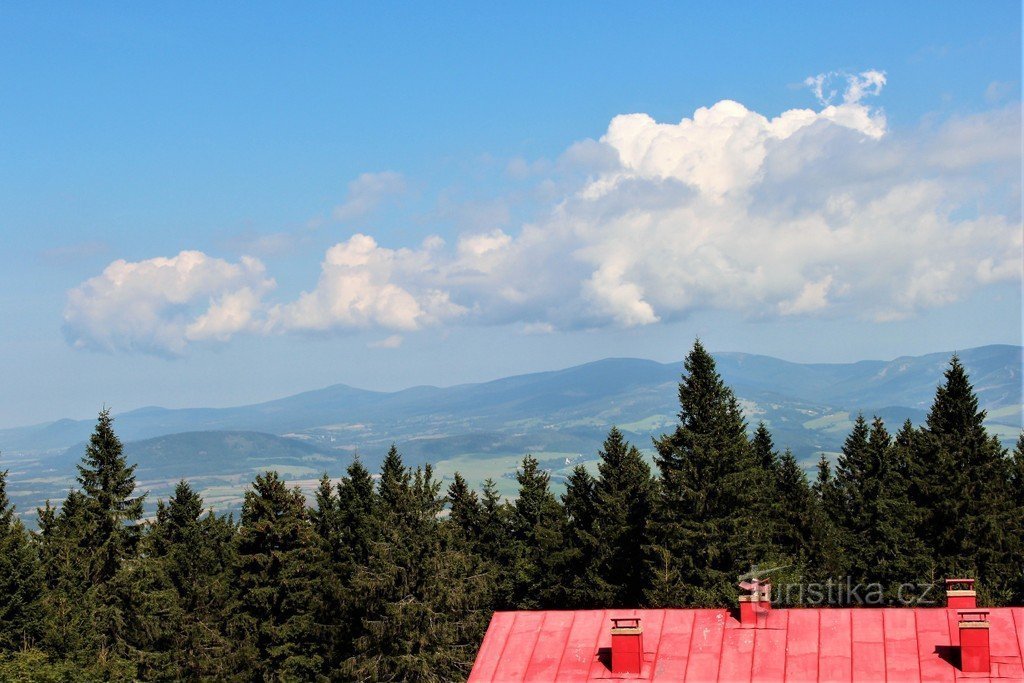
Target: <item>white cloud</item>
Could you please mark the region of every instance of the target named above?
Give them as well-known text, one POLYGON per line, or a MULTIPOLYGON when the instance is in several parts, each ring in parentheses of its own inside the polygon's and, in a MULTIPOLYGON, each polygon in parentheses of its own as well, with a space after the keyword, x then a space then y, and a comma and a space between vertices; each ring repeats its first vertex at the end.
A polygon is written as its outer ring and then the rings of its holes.
POLYGON ((419 250, 404 249, 394 250, 378 246, 371 236, 357 234, 329 249, 321 266, 321 273, 316 289, 301 294, 296 302, 274 307, 270 312, 271 328, 286 331, 326 331, 340 329, 379 327, 407 331, 460 316, 466 309, 451 302, 448 292, 428 286, 417 287, 429 273, 431 255, 437 244, 435 240, 429 240, 426 246, 419 250))
MULTIPOLYGON (((185 297, 191 305, 201 299, 204 309, 182 317, 174 278, 164 276, 167 259, 112 266, 69 296, 69 329, 87 331, 70 335, 80 345, 113 348, 180 350, 190 340, 225 339, 238 332, 342 332, 365 329, 405 332, 442 324, 515 324, 524 334, 606 326, 640 326, 675 320, 701 309, 725 309, 750 317, 843 316, 878 322, 909 317, 923 309, 948 305, 982 286, 1021 279, 1020 105, 955 119, 938 126, 892 135, 881 111, 865 103, 886 85, 884 72, 870 70, 855 74, 821 74, 807 82, 821 102, 819 109, 794 109, 769 118, 729 99, 700 109, 677 123, 661 123, 642 113, 614 117, 602 139, 574 143, 551 169, 571 168, 576 182, 535 219, 516 229, 484 221, 458 236, 450 246, 434 235, 415 248, 385 248, 368 234, 355 234, 327 250, 316 286, 293 300, 267 306, 260 301, 268 286, 257 260, 217 266, 238 269, 185 297), (137 267, 131 284, 119 285, 118 269, 137 267), (146 303, 138 312, 130 304, 138 297, 146 303), (119 320, 122 300, 128 300, 124 321, 119 320)), ((352 189, 348 206, 369 206, 360 190, 352 189)), ((566 177, 554 175, 537 182, 565 188, 566 177)), ((401 341, 397 333, 375 344, 384 346, 401 341)), ((355 187, 373 188, 376 176, 355 187)))
POLYGON ((210 257, 199 251, 184 251, 171 258, 154 258, 138 262, 114 261, 99 275, 88 280, 69 292, 64 318, 65 335, 75 347, 112 351, 138 351, 172 355, 181 353, 190 341, 225 340, 237 332, 251 328, 262 296, 274 287, 274 280, 266 278, 263 263, 247 256, 236 263, 210 257))
POLYGON ((406 192, 407 186, 404 176, 399 173, 390 171, 375 173, 365 173, 349 183, 346 201, 333 209, 333 216, 336 220, 345 222, 362 218, 368 215, 385 201, 390 198, 402 195, 406 192))

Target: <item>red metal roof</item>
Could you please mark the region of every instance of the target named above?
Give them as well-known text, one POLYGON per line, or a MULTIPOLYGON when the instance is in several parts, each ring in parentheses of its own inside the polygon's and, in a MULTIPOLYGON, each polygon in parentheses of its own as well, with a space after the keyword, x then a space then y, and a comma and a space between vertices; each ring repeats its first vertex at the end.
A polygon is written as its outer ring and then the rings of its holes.
POLYGON ((612 617, 640 617, 643 629, 644 663, 639 680, 666 681, 742 681, 752 683, 775 681, 953 681, 964 679, 1002 683, 1024 680, 1024 608, 990 608, 991 674, 962 673, 956 665, 959 642, 957 611, 939 608, 771 609, 763 628, 743 628, 728 609, 701 609, 546 611, 495 612, 468 681, 583 681, 638 677, 634 675, 613 675, 606 663, 612 617))

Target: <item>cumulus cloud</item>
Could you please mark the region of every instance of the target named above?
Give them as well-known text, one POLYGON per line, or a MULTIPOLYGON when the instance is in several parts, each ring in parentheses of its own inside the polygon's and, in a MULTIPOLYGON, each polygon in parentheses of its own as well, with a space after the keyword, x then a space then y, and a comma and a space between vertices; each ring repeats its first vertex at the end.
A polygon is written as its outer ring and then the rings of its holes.
POLYGON ((252 329, 261 304, 261 297, 274 287, 274 281, 266 277, 264 265, 255 258, 245 257, 235 264, 197 251, 183 251, 172 258, 154 258, 137 262, 118 260, 107 266, 101 274, 86 281, 69 292, 64 317, 64 334, 74 347, 110 351, 137 351, 172 355, 181 353, 190 341, 224 340, 241 331, 252 329))
MULTIPOLYGON (((503 224, 469 229, 448 243, 434 235, 416 247, 382 246, 369 234, 354 234, 328 249, 316 285, 292 301, 264 304, 269 282, 257 260, 231 264, 210 259, 215 276, 180 276, 173 258, 111 265, 104 274, 81 285, 69 299, 68 329, 75 344, 105 348, 180 348, 191 340, 225 339, 241 331, 329 333, 371 329, 395 332, 378 345, 398 344, 398 334, 440 324, 515 324, 524 334, 606 326, 634 327, 675 320, 701 309, 729 310, 752 318, 842 316, 881 322, 909 317, 924 309, 948 305, 981 286, 1021 280, 1020 105, 1016 105, 892 134, 881 110, 869 104, 886 86, 885 72, 870 70, 855 74, 827 73, 806 80, 821 105, 813 109, 791 109, 771 118, 728 99, 702 108, 672 124, 638 113, 613 117, 603 137, 572 144, 552 168, 571 166, 580 180, 531 221, 515 229, 503 224), (180 279, 212 283, 179 295, 180 279), (114 318, 123 301, 127 303, 124 321, 114 318)), ((347 206, 372 206, 381 177, 355 180, 347 206)))
POLYGON ((372 237, 357 233, 349 239, 330 248, 322 264, 320 278, 315 290, 303 292, 296 302, 274 307, 270 312, 270 327, 291 331, 324 331, 338 329, 377 327, 408 331, 460 316, 467 309, 452 302, 448 292, 428 286, 409 286, 423 283, 423 275, 429 271, 432 248, 440 245, 432 239, 420 250, 401 249, 395 250, 379 246, 372 237))

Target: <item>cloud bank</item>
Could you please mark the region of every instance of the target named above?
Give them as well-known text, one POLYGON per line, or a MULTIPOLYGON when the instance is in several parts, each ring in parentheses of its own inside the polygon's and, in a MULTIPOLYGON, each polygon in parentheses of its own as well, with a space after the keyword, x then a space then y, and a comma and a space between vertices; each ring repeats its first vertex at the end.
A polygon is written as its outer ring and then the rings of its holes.
MULTIPOLYGON (((70 292, 65 317, 67 337, 78 347, 177 354, 196 341, 225 340, 238 333, 328 333, 371 328, 399 334, 442 324, 515 324, 528 333, 608 326, 633 327, 680 319, 699 309, 726 309, 753 318, 848 316, 875 322, 903 319, 924 309, 948 305, 982 286, 1021 279, 1020 105, 956 119, 898 137, 891 134, 883 111, 871 104, 887 84, 884 72, 867 71, 856 74, 826 73, 806 79, 820 108, 790 110, 770 118, 728 99, 700 109, 676 123, 662 123, 643 113, 616 116, 600 139, 575 143, 563 157, 590 172, 586 180, 559 196, 538 219, 510 233, 498 227, 459 235, 450 246, 434 235, 415 247, 388 248, 368 234, 355 234, 326 251, 316 285, 292 301, 264 302, 274 285, 259 261, 245 256, 235 264, 194 252, 134 263, 119 261, 70 292)), ((339 220, 366 215, 383 197, 403 191, 405 181, 396 174, 372 174, 351 183, 348 201, 334 213, 339 220)))

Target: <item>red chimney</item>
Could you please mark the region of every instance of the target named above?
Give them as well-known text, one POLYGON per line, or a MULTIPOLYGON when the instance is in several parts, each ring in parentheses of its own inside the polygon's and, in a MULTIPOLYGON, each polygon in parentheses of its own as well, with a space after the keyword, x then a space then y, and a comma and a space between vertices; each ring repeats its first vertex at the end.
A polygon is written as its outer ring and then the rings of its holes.
POLYGON ((628 618, 612 618, 613 626, 611 630, 612 641, 611 654, 611 670, 613 674, 631 673, 640 675, 643 661, 643 648, 642 629, 638 616, 628 618))
POLYGON ((945 581, 946 586, 947 608, 952 609, 973 609, 977 607, 976 599, 975 580, 967 578, 947 578, 945 581))
POLYGON ((959 624, 961 667, 962 672, 990 672, 990 646, 989 631, 990 625, 988 619, 989 609, 959 609, 958 614, 960 618, 959 624))
POLYGON ((743 627, 757 627, 760 621, 765 620, 771 608, 771 585, 770 580, 762 580, 755 577, 751 580, 740 582, 739 587, 748 592, 738 598, 739 602, 740 622, 743 627))

